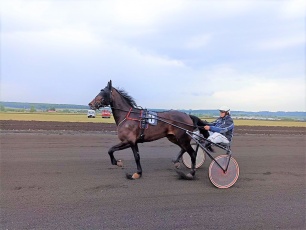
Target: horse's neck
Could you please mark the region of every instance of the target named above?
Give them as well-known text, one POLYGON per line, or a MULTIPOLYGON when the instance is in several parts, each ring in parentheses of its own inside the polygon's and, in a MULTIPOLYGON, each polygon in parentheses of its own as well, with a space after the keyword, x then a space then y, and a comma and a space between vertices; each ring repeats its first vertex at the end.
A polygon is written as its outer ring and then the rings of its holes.
POLYGON ((112 90, 112 104, 111 102, 112 111, 115 121, 117 125, 125 118, 131 108, 131 107, 126 101, 116 90, 112 90))

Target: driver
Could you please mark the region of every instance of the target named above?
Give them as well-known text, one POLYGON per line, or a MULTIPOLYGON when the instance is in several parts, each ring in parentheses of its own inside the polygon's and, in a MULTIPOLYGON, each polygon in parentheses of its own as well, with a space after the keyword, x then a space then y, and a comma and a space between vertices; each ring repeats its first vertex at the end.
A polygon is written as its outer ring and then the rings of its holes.
POLYGON ((209 131, 210 136, 206 139, 208 140, 205 145, 205 147, 208 147, 212 144, 209 142, 217 143, 215 144, 222 143, 227 145, 231 142, 233 135, 234 128, 234 124, 233 120, 230 115, 230 110, 227 106, 223 106, 219 108, 220 113, 220 117, 213 122, 208 124, 203 127, 205 130, 209 131))

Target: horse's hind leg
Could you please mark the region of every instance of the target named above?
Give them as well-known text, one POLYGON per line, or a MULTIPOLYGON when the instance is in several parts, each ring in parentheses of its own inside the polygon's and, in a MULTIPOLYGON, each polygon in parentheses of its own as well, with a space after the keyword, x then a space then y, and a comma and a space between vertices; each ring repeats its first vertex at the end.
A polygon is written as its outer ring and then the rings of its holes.
POLYGON ((116 165, 120 167, 122 167, 123 166, 121 160, 116 160, 113 153, 116 151, 125 149, 129 147, 131 147, 130 143, 124 142, 122 142, 118 144, 114 146, 113 146, 109 149, 108 153, 110 157, 112 165, 116 165))
POLYGON ((179 153, 177 154, 176 158, 175 158, 171 161, 173 162, 175 167, 178 168, 180 167, 180 163, 179 162, 182 156, 182 155, 187 151, 183 149, 178 142, 175 136, 173 135, 167 135, 168 140, 173 143, 181 147, 181 149, 179 153))
POLYGON ((192 147, 190 145, 190 148, 188 147, 187 151, 191 158, 191 169, 190 174, 193 176, 191 177, 195 176, 195 171, 196 157, 196 153, 192 147))
POLYGON ((178 168, 180 167, 180 160, 185 152, 186 152, 186 149, 185 151, 182 147, 179 153, 178 153, 176 158, 171 161, 173 162, 175 167, 178 168))
POLYGON ((137 173, 135 173, 132 175, 131 175, 127 173, 126 176, 129 179, 139 179, 141 177, 142 173, 142 168, 140 162, 140 158, 138 146, 136 143, 135 145, 131 145, 131 146, 134 156, 137 167, 137 173))
POLYGON ((182 178, 190 180, 194 179, 196 169, 195 171, 196 155, 196 153, 189 143, 187 143, 181 147, 184 147, 190 156, 191 160, 191 169, 190 173, 187 174, 187 175, 180 170, 177 169, 176 171, 182 178))

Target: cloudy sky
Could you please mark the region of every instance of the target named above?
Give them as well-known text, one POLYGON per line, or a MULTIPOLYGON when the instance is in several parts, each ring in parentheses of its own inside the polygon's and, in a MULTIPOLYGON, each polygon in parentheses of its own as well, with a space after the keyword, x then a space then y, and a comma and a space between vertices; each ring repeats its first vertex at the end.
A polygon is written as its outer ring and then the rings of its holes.
POLYGON ((135 100, 137 104, 145 108, 184 109, 215 109, 226 104, 233 110, 258 111, 306 111, 305 27, 306 7, 305 0, 258 0, 254 1, 214 0, 133 0, 89 0, 85 1, 69 0, 29 0, 19 1, 1 1, 1 101, 71 104, 87 105, 107 83, 111 79, 115 88, 125 89, 135 100))

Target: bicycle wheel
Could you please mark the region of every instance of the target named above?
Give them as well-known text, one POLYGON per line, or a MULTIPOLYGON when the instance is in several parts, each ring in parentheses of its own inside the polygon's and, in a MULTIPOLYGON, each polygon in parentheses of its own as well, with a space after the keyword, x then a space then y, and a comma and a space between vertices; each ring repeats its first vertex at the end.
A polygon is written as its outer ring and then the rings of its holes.
MULTIPOLYGON (((196 159, 196 163, 195 168, 198 168, 203 165, 203 164, 205 160, 205 154, 204 150, 200 147, 198 147, 197 155, 196 159)), ((188 153, 187 152, 183 154, 182 159, 183 164, 188 168, 191 169, 191 159, 188 153)), ((197 145, 196 143, 191 145, 196 152, 197 145)))
MULTIPOLYGON (((237 161, 232 157, 231 156, 227 171, 225 173, 219 166, 215 161, 212 161, 209 167, 209 178, 213 185, 214 184, 216 187, 221 188, 228 188, 235 184, 239 176, 239 167, 237 161)), ((215 160, 225 169, 228 162, 229 155, 221 155, 215 158, 215 160)))

